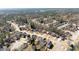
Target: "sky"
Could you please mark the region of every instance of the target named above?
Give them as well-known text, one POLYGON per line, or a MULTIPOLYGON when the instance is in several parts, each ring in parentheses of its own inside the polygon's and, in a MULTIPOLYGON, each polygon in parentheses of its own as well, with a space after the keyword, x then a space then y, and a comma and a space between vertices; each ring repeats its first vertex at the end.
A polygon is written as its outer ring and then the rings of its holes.
POLYGON ((62 7, 70 8, 74 8, 72 7, 76 8, 79 7, 79 0, 0 0, 0 8, 39 8, 37 7, 42 8, 47 8, 45 7, 50 8, 64 8, 62 7))

